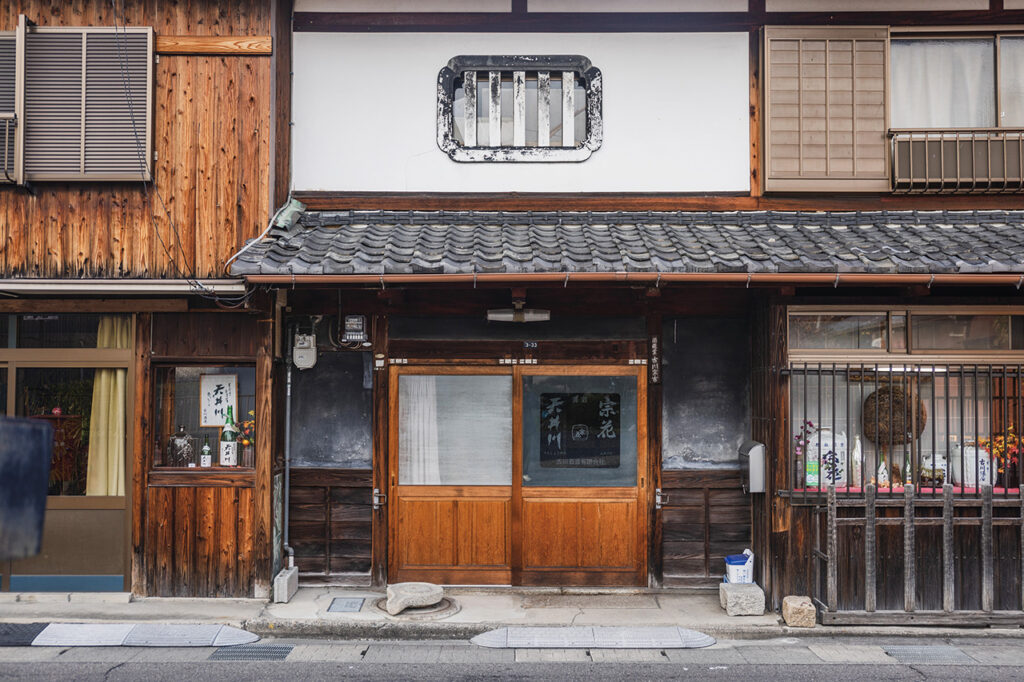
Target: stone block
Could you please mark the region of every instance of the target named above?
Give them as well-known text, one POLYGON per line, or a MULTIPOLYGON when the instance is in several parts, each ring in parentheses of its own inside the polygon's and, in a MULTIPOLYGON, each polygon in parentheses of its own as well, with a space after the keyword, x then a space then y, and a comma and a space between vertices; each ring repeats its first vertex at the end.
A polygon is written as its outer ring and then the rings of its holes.
POLYGON ((443 599, 444 594, 441 586, 423 582, 408 582, 406 583, 398 583, 388 586, 387 591, 386 610, 391 615, 397 615, 407 608, 412 607, 422 607, 435 605, 443 599))
POLYGON ((763 591, 758 585, 751 583, 720 583, 719 592, 721 606, 729 616, 735 616, 754 615, 759 616, 764 614, 765 606, 765 596, 763 591))
POLYGON ((791 627, 795 627, 812 628, 816 626, 817 614, 816 609, 809 597, 805 596, 788 596, 783 599, 782 612, 783 618, 787 625, 791 627))

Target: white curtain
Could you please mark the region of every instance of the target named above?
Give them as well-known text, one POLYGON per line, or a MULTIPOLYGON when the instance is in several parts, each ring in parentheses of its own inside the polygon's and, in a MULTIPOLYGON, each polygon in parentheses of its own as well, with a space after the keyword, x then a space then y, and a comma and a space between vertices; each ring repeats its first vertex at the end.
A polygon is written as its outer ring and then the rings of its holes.
POLYGON ((936 40, 893 40, 891 44, 891 128, 953 128, 992 127, 996 125, 995 108, 995 53, 993 39, 936 40))
POLYGON ((399 401, 399 475, 401 484, 436 485, 441 484, 438 427, 438 413, 436 376, 400 376, 399 401))
POLYGON ((1024 127, 1024 37, 1001 38, 1000 48, 1001 125, 1009 127, 1024 127))
MULTIPOLYGON (((126 411, 126 369, 97 369, 95 373, 89 430, 89 440, 86 482, 86 495, 113 496, 124 496, 125 463, 126 411)), ((128 348, 130 339, 130 318, 121 316, 105 316, 100 319, 97 348, 128 348)))

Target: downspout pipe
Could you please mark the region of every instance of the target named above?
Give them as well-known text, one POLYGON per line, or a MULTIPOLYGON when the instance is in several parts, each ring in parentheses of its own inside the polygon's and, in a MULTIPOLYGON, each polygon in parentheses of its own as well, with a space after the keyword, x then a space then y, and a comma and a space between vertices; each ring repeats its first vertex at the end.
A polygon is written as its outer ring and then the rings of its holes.
POLYGON ((292 381, 293 362, 292 353, 293 328, 289 324, 286 340, 288 344, 286 376, 286 385, 284 451, 285 460, 283 514, 283 537, 284 549, 288 557, 288 568, 294 568, 294 549, 289 545, 290 535, 289 530, 290 488, 291 433, 292 381))
POLYGON ((832 272, 798 273, 764 272, 755 273, 739 272, 616 272, 485 273, 429 274, 400 273, 384 274, 325 275, 255 274, 243 276, 249 284, 331 284, 335 285, 356 284, 376 285, 395 284, 443 284, 447 283, 532 282, 562 283, 577 282, 639 283, 657 284, 675 282, 679 283, 785 285, 901 285, 1010 285, 1020 288, 1024 282, 1024 273, 866 273, 858 272, 842 273, 832 272))

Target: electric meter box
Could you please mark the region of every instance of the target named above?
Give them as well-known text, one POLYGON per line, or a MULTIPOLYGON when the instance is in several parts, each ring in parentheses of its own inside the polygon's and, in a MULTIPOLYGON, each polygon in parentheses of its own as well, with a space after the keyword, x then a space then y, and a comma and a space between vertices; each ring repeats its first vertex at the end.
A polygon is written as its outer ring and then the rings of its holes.
POLYGON ((369 340, 366 328, 366 318, 362 315, 345 315, 343 321, 342 342, 347 343, 363 343, 369 340))
POLYGON ((741 473, 741 478, 744 491, 748 493, 765 493, 765 461, 766 449, 764 444, 748 439, 739 449, 739 454, 741 473))

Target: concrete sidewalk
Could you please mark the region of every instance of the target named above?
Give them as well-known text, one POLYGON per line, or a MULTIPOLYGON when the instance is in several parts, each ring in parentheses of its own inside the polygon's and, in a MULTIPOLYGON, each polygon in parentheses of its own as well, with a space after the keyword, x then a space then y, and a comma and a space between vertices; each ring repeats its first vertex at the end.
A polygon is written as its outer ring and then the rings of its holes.
POLYGON ((635 625, 640 626, 675 625, 727 639, 759 639, 787 636, 885 635, 941 637, 1024 637, 1023 629, 907 627, 818 627, 811 629, 786 628, 777 614, 729 618, 719 605, 717 592, 558 589, 446 588, 446 595, 454 604, 440 613, 391 616, 374 605, 384 592, 365 588, 326 587, 300 589, 290 604, 269 604, 260 600, 160 598, 127 599, 127 595, 77 594, 0 594, 0 622, 125 622, 218 623, 240 627, 263 636, 344 639, 465 639, 501 626, 635 625), (364 599, 361 610, 351 613, 328 611, 334 598, 364 599))

